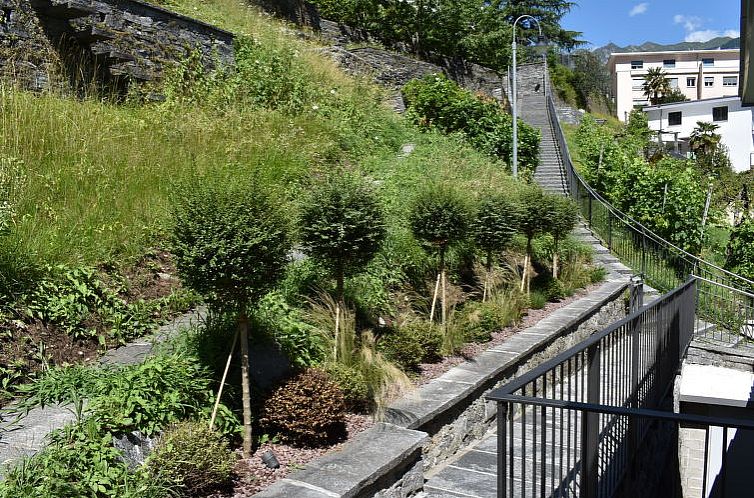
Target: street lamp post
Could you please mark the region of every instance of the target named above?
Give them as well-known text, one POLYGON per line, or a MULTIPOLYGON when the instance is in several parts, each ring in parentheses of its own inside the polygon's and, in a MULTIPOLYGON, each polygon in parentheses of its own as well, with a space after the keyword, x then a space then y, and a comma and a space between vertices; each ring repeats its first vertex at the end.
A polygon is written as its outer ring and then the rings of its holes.
POLYGON ((517 50, 516 33, 516 24, 523 19, 527 19, 535 22, 539 31, 539 38, 542 39, 542 32, 539 22, 533 17, 529 15, 522 15, 515 20, 513 24, 512 51, 513 82, 512 85, 512 101, 513 123, 513 140, 512 169, 513 178, 517 178, 518 174, 518 141, 517 118, 517 65, 516 54, 517 50))

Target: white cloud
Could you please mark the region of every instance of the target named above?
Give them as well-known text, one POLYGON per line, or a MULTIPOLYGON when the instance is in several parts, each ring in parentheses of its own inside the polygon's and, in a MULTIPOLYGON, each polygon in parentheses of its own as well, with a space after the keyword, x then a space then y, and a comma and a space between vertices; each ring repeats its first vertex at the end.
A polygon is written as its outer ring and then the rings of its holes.
POLYGON ((684 28, 687 32, 691 32, 696 30, 702 26, 702 22, 700 18, 695 16, 687 16, 678 14, 674 16, 674 24, 683 24, 684 28))
POLYGON ((739 31, 734 29, 723 30, 725 31, 710 29, 701 30, 703 23, 702 19, 696 16, 690 16, 678 14, 673 17, 673 23, 683 25, 685 32, 686 30, 685 42, 705 42, 714 38, 724 36, 734 38, 739 36, 739 31))
POLYGON ((629 15, 631 17, 633 17, 637 15, 644 14, 647 10, 649 6, 649 3, 645 2, 643 2, 636 5, 630 10, 629 15))

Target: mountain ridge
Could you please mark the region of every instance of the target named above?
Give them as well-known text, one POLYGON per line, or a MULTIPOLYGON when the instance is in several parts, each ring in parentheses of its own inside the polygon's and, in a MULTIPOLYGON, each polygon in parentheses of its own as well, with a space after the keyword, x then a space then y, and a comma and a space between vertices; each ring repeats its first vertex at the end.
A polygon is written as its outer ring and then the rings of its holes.
POLYGON ((603 63, 606 63, 611 53, 651 52, 660 51, 710 50, 721 49, 735 49, 740 48, 740 38, 724 37, 717 37, 704 42, 682 42, 674 44, 663 44, 647 41, 639 45, 629 45, 622 47, 612 43, 593 49, 593 53, 596 54, 603 63))

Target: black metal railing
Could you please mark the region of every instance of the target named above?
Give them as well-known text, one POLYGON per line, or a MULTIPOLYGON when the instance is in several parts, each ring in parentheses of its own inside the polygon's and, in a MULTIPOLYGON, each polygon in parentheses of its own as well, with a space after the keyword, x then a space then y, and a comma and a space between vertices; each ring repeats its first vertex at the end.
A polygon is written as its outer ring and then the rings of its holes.
POLYGON ((704 260, 667 241, 630 216, 617 209, 586 183, 574 167, 563 131, 559 121, 552 96, 548 95, 547 102, 549 117, 561 154, 569 194, 580 207, 583 218, 592 230, 605 244, 608 249, 643 276, 646 282, 656 288, 665 291, 672 289, 681 284, 691 273, 709 280, 736 289, 747 289, 754 290, 754 281, 731 272, 704 260))
POLYGON ((663 484, 663 464, 668 458, 661 456, 678 450, 675 437, 679 424, 703 428, 709 433, 710 427, 723 427, 726 432, 730 429, 754 429, 754 422, 676 414, 672 410, 674 381, 694 331, 699 279, 691 279, 683 285, 604 330, 491 393, 487 398, 498 403, 498 497, 578 497, 647 496, 653 471, 659 486, 663 484))

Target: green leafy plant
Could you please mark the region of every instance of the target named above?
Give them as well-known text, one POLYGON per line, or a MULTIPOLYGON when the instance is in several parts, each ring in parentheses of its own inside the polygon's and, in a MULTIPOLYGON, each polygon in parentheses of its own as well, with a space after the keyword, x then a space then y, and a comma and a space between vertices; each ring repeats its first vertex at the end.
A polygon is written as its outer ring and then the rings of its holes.
POLYGON ((519 226, 520 231, 526 238, 526 255, 524 263, 523 274, 521 282, 521 291, 530 292, 531 272, 533 250, 532 249, 532 241, 536 236, 545 232, 550 229, 552 222, 553 209, 552 208, 552 197, 548 195, 539 187, 535 185, 526 185, 521 188, 519 192, 519 201, 522 211, 522 215, 520 219, 519 226))
POLYGON ((754 279, 754 220, 747 218, 742 221, 731 233, 727 251, 728 255, 726 261, 725 268, 749 279, 754 279))
POLYGON ((264 403, 260 424, 268 430, 279 433, 282 440, 302 445, 320 445, 340 439, 345 436, 345 400, 339 387, 321 370, 309 369, 287 381, 275 390, 264 403))
POLYGON ((553 238, 554 244, 553 252, 552 269, 553 278, 558 279, 558 263, 560 243, 574 228, 578 220, 579 212, 578 206, 574 202, 567 198, 554 195, 551 199, 551 204, 552 210, 549 231, 553 238))
MULTIPOLYGON (((410 81, 403 89, 403 95, 407 105, 407 115, 419 126, 426 129, 435 129, 445 133, 454 133, 459 132, 477 149, 491 156, 499 158, 510 164, 512 155, 512 118, 500 106, 496 101, 479 98, 442 75, 427 75, 422 79, 410 81)), ((519 120, 519 142, 518 159, 522 174, 528 178, 532 175, 538 163, 539 145, 540 136, 538 131, 519 120)))
POLYGON ((370 398, 369 386, 365 377, 362 371, 356 367, 352 366, 347 366, 341 363, 330 362, 325 364, 323 367, 332 381, 337 384, 343 394, 347 410, 359 412, 367 410, 371 406, 372 402, 370 398))
POLYGON ((447 317, 446 278, 446 255, 449 248, 465 239, 468 235, 470 212, 467 204, 457 190, 446 185, 440 186, 431 186, 419 193, 412 206, 408 216, 412 232, 415 238, 422 242, 427 249, 437 252, 439 259, 438 274, 430 317, 432 322, 435 302, 439 286, 442 290, 442 323, 445 324, 447 317))
POLYGON ((379 350, 389 359, 408 371, 416 370, 421 363, 431 363, 440 359, 443 342, 443 335, 429 322, 416 320, 407 323, 381 336, 377 344, 379 350))
POLYGON ((344 278, 361 271, 378 252, 386 233, 385 224, 379 201, 372 188, 364 178, 344 171, 336 171, 325 179, 314 185, 310 194, 302 204, 299 225, 299 234, 304 251, 319 261, 331 271, 336 280, 335 338, 339 335, 340 312, 344 305, 344 278))
POLYGON ((208 429, 206 422, 184 421, 168 427, 160 437, 146 464, 149 472, 155 479, 166 484, 183 496, 190 497, 209 494, 230 484, 231 474, 237 458, 229 449, 227 441, 218 433, 208 429))
POLYGON ((251 453, 252 437, 251 396, 249 381, 248 337, 249 333, 248 306, 257 303, 282 276, 290 247, 285 223, 273 206, 273 202, 259 186, 245 182, 221 181, 217 179, 205 178, 191 185, 184 186, 174 200, 174 222, 172 236, 172 249, 179 272, 185 284, 206 297, 214 307, 237 313, 241 356, 241 377, 244 412, 244 456, 249 457, 251 453))
POLYGON ((487 294, 492 291, 490 287, 494 261, 494 256, 501 253, 511 242, 517 230, 522 213, 515 197, 505 192, 486 192, 481 198, 478 203, 476 215, 472 223, 472 229, 476 245, 485 253, 486 259, 485 265, 486 269, 482 300, 486 301, 487 294))

